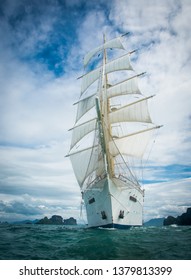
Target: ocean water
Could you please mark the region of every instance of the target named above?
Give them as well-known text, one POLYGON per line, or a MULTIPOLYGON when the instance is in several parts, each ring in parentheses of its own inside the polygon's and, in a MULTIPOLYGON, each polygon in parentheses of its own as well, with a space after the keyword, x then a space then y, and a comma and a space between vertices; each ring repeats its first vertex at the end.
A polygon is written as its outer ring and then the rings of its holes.
POLYGON ((129 230, 89 229, 82 226, 68 226, 42 225, 33 224, 31 225, 0 225, 0 259, 3 260, 52 260, 123 260, 139 260, 143 259, 148 260, 181 260, 191 260, 191 226, 147 227, 136 227, 129 230))

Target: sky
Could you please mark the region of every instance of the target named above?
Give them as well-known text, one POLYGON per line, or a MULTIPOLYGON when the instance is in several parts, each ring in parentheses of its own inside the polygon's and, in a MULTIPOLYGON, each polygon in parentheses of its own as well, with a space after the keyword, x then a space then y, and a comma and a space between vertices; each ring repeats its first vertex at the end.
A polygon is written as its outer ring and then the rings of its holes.
POLYGON ((60 215, 64 218, 75 217, 80 223, 86 217, 81 214, 81 196, 79 187, 74 176, 69 158, 64 157, 69 151, 71 135, 68 131, 73 125, 75 118, 75 108, 72 104, 78 100, 80 92, 80 80, 76 80, 83 72, 82 65, 84 56, 88 51, 102 43, 103 32, 110 39, 130 31, 123 41, 127 52, 138 48, 138 52, 132 61, 133 68, 138 72, 146 71, 146 75, 140 79, 139 87, 144 95, 156 95, 149 104, 152 118, 155 124, 164 125, 158 132, 152 146, 152 150, 144 170, 144 185, 145 191, 144 220, 172 215, 176 216, 186 211, 186 208, 191 206, 191 159, 190 155, 191 143, 191 81, 190 77, 191 69, 191 35, 190 26, 191 0, 183 0, 156 1, 148 0, 85 0, 0 0, 0 167, 0 221, 36 220, 45 216, 50 217, 55 214, 60 215))

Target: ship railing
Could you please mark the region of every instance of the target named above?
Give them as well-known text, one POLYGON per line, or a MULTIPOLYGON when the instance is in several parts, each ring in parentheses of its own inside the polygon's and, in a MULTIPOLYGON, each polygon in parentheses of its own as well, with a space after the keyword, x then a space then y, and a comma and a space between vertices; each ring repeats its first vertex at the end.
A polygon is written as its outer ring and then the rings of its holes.
POLYGON ((124 182, 124 183, 128 183, 128 187, 131 188, 135 188, 140 191, 142 191, 141 188, 141 186, 140 185, 135 183, 135 182, 130 181, 129 178, 128 178, 125 176, 121 174, 119 174, 117 175, 116 173, 115 178, 120 180, 124 182))
POLYGON ((88 184, 87 189, 89 189, 94 185, 101 181, 102 180, 106 177, 106 174, 102 174, 104 175, 100 175, 98 176, 92 181, 88 184))

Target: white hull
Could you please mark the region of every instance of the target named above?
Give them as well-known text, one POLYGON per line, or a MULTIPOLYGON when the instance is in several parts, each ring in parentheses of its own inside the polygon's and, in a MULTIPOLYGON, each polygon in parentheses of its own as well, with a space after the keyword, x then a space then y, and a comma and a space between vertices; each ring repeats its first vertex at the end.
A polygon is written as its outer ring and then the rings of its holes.
POLYGON ((143 218, 143 191, 138 187, 134 187, 129 184, 128 183, 116 178, 110 179, 104 178, 92 186, 84 192, 83 196, 86 208, 88 224, 88 227, 106 227, 123 228, 127 228, 133 226, 141 226, 143 218))

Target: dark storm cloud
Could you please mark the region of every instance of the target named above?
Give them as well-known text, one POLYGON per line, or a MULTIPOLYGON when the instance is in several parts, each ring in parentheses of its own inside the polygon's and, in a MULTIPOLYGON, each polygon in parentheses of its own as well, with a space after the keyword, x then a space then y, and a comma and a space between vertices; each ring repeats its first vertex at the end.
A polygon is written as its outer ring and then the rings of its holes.
POLYGON ((41 214, 43 213, 41 209, 35 206, 30 205, 28 204, 24 204, 20 202, 16 201, 6 202, 0 201, 0 214, 1 216, 1 212, 6 213, 22 214, 27 216, 32 215, 36 215, 41 214))

